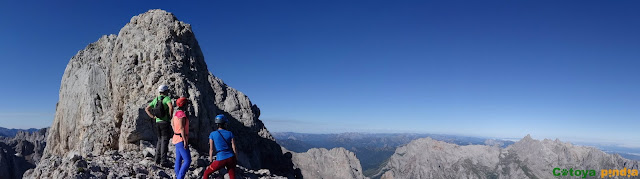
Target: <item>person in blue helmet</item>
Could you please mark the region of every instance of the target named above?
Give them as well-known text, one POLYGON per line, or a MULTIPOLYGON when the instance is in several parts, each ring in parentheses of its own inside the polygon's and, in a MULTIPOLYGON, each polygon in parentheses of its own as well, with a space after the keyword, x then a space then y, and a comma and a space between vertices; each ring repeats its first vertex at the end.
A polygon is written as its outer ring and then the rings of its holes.
POLYGON ((206 169, 204 173, 203 179, 207 179, 210 174, 224 167, 228 170, 229 178, 231 179, 235 179, 235 170, 237 161, 236 156, 236 148, 235 141, 233 133, 227 130, 228 119, 222 114, 215 116, 215 122, 218 126, 217 130, 210 133, 209 138, 210 149, 209 152, 209 160, 212 161, 214 146, 217 152, 216 156, 216 160, 211 163, 206 169))

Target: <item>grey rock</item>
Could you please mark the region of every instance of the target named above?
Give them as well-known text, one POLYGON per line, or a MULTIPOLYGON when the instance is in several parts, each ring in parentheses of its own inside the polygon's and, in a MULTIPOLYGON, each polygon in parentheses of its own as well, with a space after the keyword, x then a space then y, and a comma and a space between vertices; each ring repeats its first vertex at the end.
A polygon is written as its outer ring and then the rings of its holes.
POLYGON ((158 171, 156 175, 157 176, 161 177, 162 178, 171 178, 171 176, 169 176, 166 172, 161 170, 162 171, 158 171))
POLYGON ((115 173, 109 173, 107 176, 108 179, 113 179, 117 178, 117 177, 115 173))
POLYGON ((148 174, 149 173, 148 170, 142 167, 137 167, 134 169, 136 173, 148 174))
POLYGON ((67 153, 66 158, 64 159, 74 162, 80 159, 82 159, 82 155, 81 157, 79 153, 74 151, 75 152, 71 152, 67 153))
POLYGON ((155 156, 155 149, 153 148, 145 148, 143 151, 143 156, 147 157, 151 157, 155 156))
POLYGON ((150 157, 150 158, 155 156, 155 146, 148 141, 142 140, 140 142, 140 150, 143 151, 143 156, 146 157, 150 157))
POLYGON ((87 168, 87 162, 84 160, 78 160, 75 162, 75 166, 79 168, 87 168))
MULTIPOLYGON (((208 134, 215 128, 212 118, 218 114, 225 114, 230 118, 229 129, 235 134, 238 148, 238 164, 252 170, 266 169, 277 175, 293 176, 293 165, 289 158, 285 157, 281 149, 259 118, 260 112, 258 107, 250 101, 246 95, 228 86, 221 80, 210 73, 201 50, 190 25, 180 21, 172 14, 162 10, 151 10, 132 18, 120 31, 117 35, 106 35, 77 53, 69 62, 62 78, 58 103, 54 120, 47 137, 47 144, 41 160, 33 171, 29 173, 28 178, 64 178, 76 176, 73 164, 59 158, 72 154, 87 159, 97 160, 88 163, 107 168, 109 173, 89 174, 108 178, 133 176, 131 169, 115 166, 106 162, 111 160, 122 166, 139 165, 145 156, 152 154, 148 149, 155 142, 154 121, 147 116, 144 109, 157 94, 156 89, 160 84, 170 85, 172 99, 185 95, 192 103, 187 113, 190 123, 189 139, 193 157, 208 153, 208 134)), ((152 173, 150 177, 159 177, 152 173)), ((80 159, 75 156, 69 159, 80 159)))
POLYGON ((334 148, 330 150, 322 148, 313 148, 304 153, 298 153, 292 152, 292 160, 295 167, 300 169, 303 177, 312 179, 331 178, 341 178, 345 179, 349 178, 358 179, 368 178, 363 175, 361 166, 359 161, 356 157, 355 154, 343 148, 334 148))
MULTIPOLYGON (((152 160, 148 165, 141 162, 133 162, 145 160, 139 151, 133 151, 131 152, 121 152, 122 158, 115 161, 111 156, 104 155, 87 157, 82 160, 75 161, 75 163, 60 157, 52 157, 42 160, 41 165, 52 166, 56 163, 60 163, 53 169, 47 168, 46 172, 37 168, 26 173, 29 177, 24 178, 34 178, 33 175, 37 175, 43 178, 131 178, 135 177, 158 178, 172 178, 176 176, 172 167, 167 168, 155 165, 152 160), (86 161, 88 168, 78 167, 77 163, 81 161, 86 161), (133 157, 130 159, 124 159, 124 158, 133 157)), ((236 173, 237 178, 287 178, 285 177, 276 175, 267 169, 253 170, 238 166, 236 173)), ((205 167, 193 167, 187 173, 186 178, 194 179, 201 178, 205 167)))
POLYGON ((89 170, 91 170, 93 172, 102 172, 102 169, 99 167, 95 165, 91 165, 90 167, 89 165, 89 170))
POLYGON ((139 179, 146 179, 147 177, 147 175, 145 174, 138 173, 137 175, 136 173, 136 178, 139 179))
POLYGON ((398 148, 388 161, 373 178, 380 178, 387 179, 394 178, 398 179, 411 178, 541 178, 557 178, 553 174, 553 168, 589 170, 614 169, 638 169, 639 162, 622 158, 618 155, 608 154, 592 147, 576 146, 569 143, 563 143, 558 140, 554 141, 546 139, 542 141, 532 139, 529 135, 517 142, 504 149, 497 146, 474 145, 460 146, 427 138, 414 140, 405 146, 398 148))
POLYGON ((140 142, 140 150, 143 150, 147 148, 153 148, 155 147, 150 141, 142 140, 140 142))
POLYGON ((148 166, 154 163, 154 161, 148 158, 142 160, 138 163, 142 165, 148 166))
POLYGON ((45 129, 36 130, 32 132, 21 130, 17 131, 13 137, 0 137, 0 178, 22 178, 24 173, 37 166, 35 164, 39 162, 43 154, 46 143, 45 139, 48 129, 44 128, 45 129))
POLYGON ((192 163, 192 167, 198 168, 199 167, 205 167, 209 165, 209 163, 204 159, 197 159, 196 161, 192 163))

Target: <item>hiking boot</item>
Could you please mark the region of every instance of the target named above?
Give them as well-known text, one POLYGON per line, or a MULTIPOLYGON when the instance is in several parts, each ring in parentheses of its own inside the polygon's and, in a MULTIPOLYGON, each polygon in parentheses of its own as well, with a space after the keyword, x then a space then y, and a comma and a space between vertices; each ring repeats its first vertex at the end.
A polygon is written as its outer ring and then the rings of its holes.
POLYGON ((167 161, 163 161, 162 163, 161 161, 161 166, 167 168, 172 168, 173 166, 173 164, 167 161))

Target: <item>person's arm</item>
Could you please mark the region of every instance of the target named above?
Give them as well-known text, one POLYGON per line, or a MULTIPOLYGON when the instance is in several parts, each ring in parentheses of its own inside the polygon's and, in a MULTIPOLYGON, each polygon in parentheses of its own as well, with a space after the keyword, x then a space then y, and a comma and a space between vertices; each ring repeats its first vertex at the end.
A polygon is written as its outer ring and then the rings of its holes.
POLYGON ((188 137, 186 132, 185 129, 186 122, 183 120, 188 120, 185 118, 181 118, 180 121, 180 125, 182 125, 181 128, 182 126, 181 134, 183 138, 184 142, 184 148, 187 149, 188 147, 188 137))
POLYGON ((174 111, 172 110, 174 110, 172 102, 171 101, 167 103, 167 104, 169 108, 169 113, 170 111, 169 116, 173 116, 174 114, 173 113, 174 111))
POLYGON ((209 153, 209 160, 212 161, 213 149, 214 148, 213 144, 213 140, 211 139, 209 139, 210 148, 209 153))
POLYGON ((150 106, 147 106, 145 109, 145 110, 149 117, 152 117, 150 118, 155 119, 156 117, 152 115, 150 111, 148 110, 150 110, 150 106))
POLYGON ((232 147, 234 154, 235 155, 237 156, 237 153, 235 139, 233 138, 231 139, 232 147))

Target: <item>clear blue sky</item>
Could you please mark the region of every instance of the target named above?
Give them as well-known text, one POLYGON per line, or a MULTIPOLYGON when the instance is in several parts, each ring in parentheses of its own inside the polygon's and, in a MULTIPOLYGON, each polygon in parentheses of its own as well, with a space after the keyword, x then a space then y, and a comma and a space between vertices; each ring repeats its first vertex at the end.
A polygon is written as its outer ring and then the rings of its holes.
POLYGON ((535 138, 559 138, 565 140, 623 144, 640 147, 640 1, 557 1, 553 0, 519 1, 503 0, 481 1, 327 1, 286 1, 282 0, 232 1, 217 1, 178 3, 163 1, 42 1, 0 1, 0 56, 2 63, 0 69, 2 102, 0 106, 0 126, 12 128, 44 127, 52 123, 62 75, 69 60, 75 53, 104 34, 115 34, 135 15, 157 8, 165 9, 192 26, 212 73, 246 94, 262 109, 262 119, 271 131, 323 132, 423 132, 498 137, 522 137, 529 133, 535 138))

